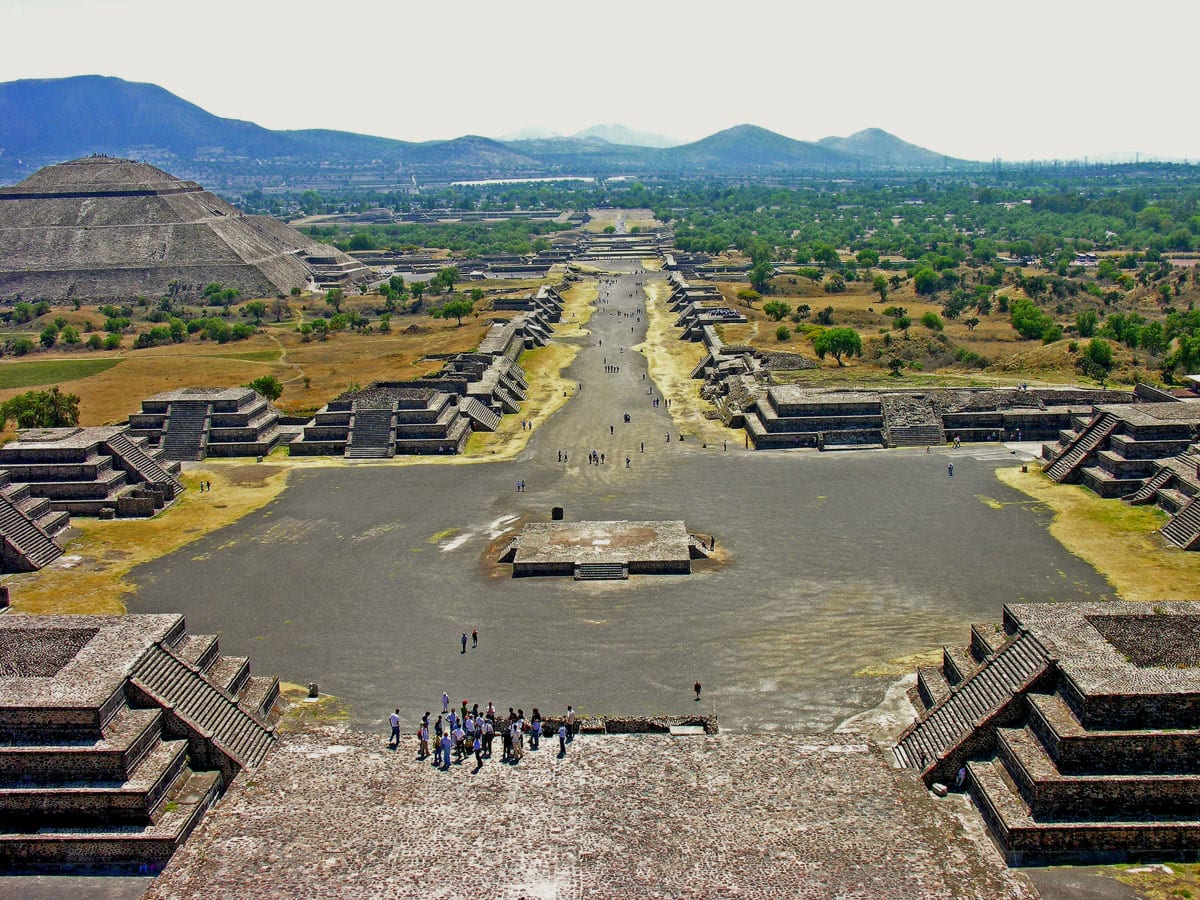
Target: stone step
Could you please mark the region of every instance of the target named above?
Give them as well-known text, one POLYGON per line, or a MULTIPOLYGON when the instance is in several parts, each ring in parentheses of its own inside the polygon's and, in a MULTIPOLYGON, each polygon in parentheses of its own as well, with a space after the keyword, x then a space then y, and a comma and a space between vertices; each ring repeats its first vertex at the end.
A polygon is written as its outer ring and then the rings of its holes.
POLYGON ((35 781, 40 784, 64 783, 73 781, 112 782, 126 781, 144 757, 160 741, 162 712, 156 708, 138 709, 123 707, 105 724, 100 738, 46 743, 31 741, 7 741, 0 746, 0 785, 10 786, 35 781))
POLYGON ((1096 775, 1065 775, 1058 770, 1046 749, 1031 728, 997 728, 997 756, 1029 807, 1033 818, 1039 821, 1093 821, 1113 819, 1180 818, 1200 818, 1200 775, 1136 775, 1107 773, 1096 775))
POLYGON ((69 826, 46 824, 23 831, 16 828, 0 828, 0 869, 8 874, 92 871, 135 873, 148 865, 159 872, 200 821, 204 813, 220 794, 222 783, 220 772, 195 772, 185 769, 167 795, 166 801, 155 810, 151 822, 140 825, 107 826, 100 824, 69 826))
POLYGON ((1012 783, 1007 780, 1002 766, 992 759, 966 762, 967 787, 1010 866, 1064 864, 1075 862, 1094 862, 1099 855, 1112 862, 1166 855, 1182 857, 1200 846, 1200 821, 1186 819, 1167 821, 1113 820, 1039 823, 1032 818, 1029 807, 1012 783))
POLYGON ((624 580, 628 578, 628 569, 625 563, 578 563, 575 567, 574 577, 575 581, 592 580, 624 580))

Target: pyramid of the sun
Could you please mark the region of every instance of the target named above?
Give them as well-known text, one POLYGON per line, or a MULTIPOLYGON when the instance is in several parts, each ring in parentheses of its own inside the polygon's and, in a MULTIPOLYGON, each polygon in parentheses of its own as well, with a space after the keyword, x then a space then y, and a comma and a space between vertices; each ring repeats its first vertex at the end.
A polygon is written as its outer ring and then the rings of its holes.
POLYGON ((15 186, 0 189, 0 301, 78 298, 89 300, 128 300, 139 295, 193 297, 212 282, 237 289, 243 298, 270 297, 309 285, 348 284, 368 274, 360 264, 334 248, 318 243, 271 217, 246 215, 192 181, 184 181, 147 164, 107 157, 90 157, 43 168, 15 186))

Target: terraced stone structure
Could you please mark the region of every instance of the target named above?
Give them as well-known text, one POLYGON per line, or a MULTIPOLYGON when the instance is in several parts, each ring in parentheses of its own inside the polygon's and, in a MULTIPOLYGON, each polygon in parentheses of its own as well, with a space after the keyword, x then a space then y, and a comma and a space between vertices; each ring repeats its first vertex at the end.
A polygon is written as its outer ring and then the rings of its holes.
POLYGON ((133 517, 151 516, 174 501, 184 489, 178 475, 179 463, 164 459, 162 451, 147 446, 144 438, 132 436, 126 426, 26 429, 17 439, 0 448, 0 469, 12 484, 25 486, 30 497, 43 498, 51 510, 71 515, 133 517))
POLYGON ((49 499, 32 495, 29 485, 13 483, 8 473, 0 470, 0 572, 6 573, 36 571, 58 558, 64 552, 59 536, 70 527, 69 513, 52 509, 49 499))
POLYGON ((276 741, 272 722, 278 693, 278 679, 251 676, 246 658, 221 657, 215 636, 188 635, 182 615, 82 616, 35 616, 11 614, 0 617, 0 868, 11 871, 98 869, 104 871, 163 865, 238 772, 258 766, 276 741))
POLYGON ((107 157, 90 157, 43 168, 15 186, 0 189, 0 301, 83 299, 91 301, 125 301, 136 295, 196 298, 210 282, 238 290, 243 297, 271 297, 314 285, 349 285, 370 275, 367 269, 337 249, 316 242, 269 216, 248 216, 195 183, 181 180, 147 164, 107 157))
POLYGON ((923 712, 896 743, 895 755, 901 766, 917 769, 927 785, 959 783, 969 793, 1011 865, 1134 859, 1165 855, 1179 859, 1200 855, 1200 602, 1157 603, 1013 604, 1005 607, 1001 625, 973 625, 967 650, 944 649, 942 666, 919 668, 916 698, 923 712))
POLYGON ((500 417, 466 394, 468 384, 465 377, 428 379, 405 382, 377 382, 362 390, 344 393, 323 407, 289 446, 289 455, 341 455, 350 459, 392 458, 397 454, 454 454, 461 451, 476 421, 490 424, 493 429, 500 417))
POLYGON ((212 457, 260 456, 267 455, 280 439, 278 410, 254 390, 243 387, 227 388, 189 388, 161 393, 142 401, 142 411, 129 417, 129 434, 143 440, 169 460, 194 461, 212 457))
POLYGON ((920 391, 814 389, 788 384, 768 386, 745 411, 743 421, 751 444, 757 449, 924 446, 940 444, 957 437, 964 441, 1045 440, 1055 436, 1098 403, 1131 403, 1134 397, 1127 393, 1079 388, 999 389, 932 389, 920 391))
POLYGON ((1160 533, 1174 545, 1191 551, 1200 549, 1200 399, 1179 400, 1157 391, 1160 402, 1138 403, 1132 406, 1098 405, 1073 419, 1071 427, 1059 431, 1057 443, 1044 445, 1045 474, 1058 483, 1081 483, 1105 498, 1121 498, 1134 505, 1154 503, 1172 516, 1160 533))
POLYGON ((499 562, 511 564, 513 577, 542 576, 572 576, 576 581, 623 580, 632 575, 691 574, 691 559, 708 558, 715 541, 688 533, 684 521, 585 521, 577 522, 528 523, 500 554, 499 562))

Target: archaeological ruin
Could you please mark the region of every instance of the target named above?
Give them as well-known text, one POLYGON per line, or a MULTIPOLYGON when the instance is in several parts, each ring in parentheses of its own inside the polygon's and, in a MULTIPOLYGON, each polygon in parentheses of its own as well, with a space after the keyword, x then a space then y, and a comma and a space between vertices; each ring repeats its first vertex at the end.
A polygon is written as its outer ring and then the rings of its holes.
POLYGON ((969 793, 1011 866, 1102 860, 1121 861, 1164 856, 1191 858, 1200 847, 1197 798, 1200 768, 1200 601, 1160 603, 1006 604, 1001 624, 973 625, 967 649, 944 648, 942 665, 920 667, 915 698, 921 715, 900 736, 894 750, 899 765, 914 769, 939 793, 952 786, 969 793))
POLYGON ((194 182, 180 180, 148 164, 97 155, 43 168, 16 185, 0 189, 0 242, 7 250, 0 260, 0 300, 53 301, 77 297, 92 301, 127 301, 134 296, 197 298, 211 282, 239 291, 243 297, 271 297, 289 293, 293 288, 308 289, 350 285, 370 276, 369 270, 334 247, 316 242, 270 216, 248 216, 194 182))
POLYGON ((258 766, 276 742, 274 724, 279 687, 277 678, 251 675, 247 658, 222 656, 215 635, 189 635, 183 615, 33 616, 10 614, 0 617, 0 860, 0 868, 8 872, 71 871, 158 871, 191 833, 205 813, 240 771, 258 766))

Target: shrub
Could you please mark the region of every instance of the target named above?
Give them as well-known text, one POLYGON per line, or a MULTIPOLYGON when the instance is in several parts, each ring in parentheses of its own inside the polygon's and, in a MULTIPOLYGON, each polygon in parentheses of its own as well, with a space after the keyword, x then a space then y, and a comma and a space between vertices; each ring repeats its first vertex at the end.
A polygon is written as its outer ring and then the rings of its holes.
POLYGON ((785 325, 780 324, 776 329, 775 334, 777 341, 785 342, 791 339, 791 330, 785 325))

